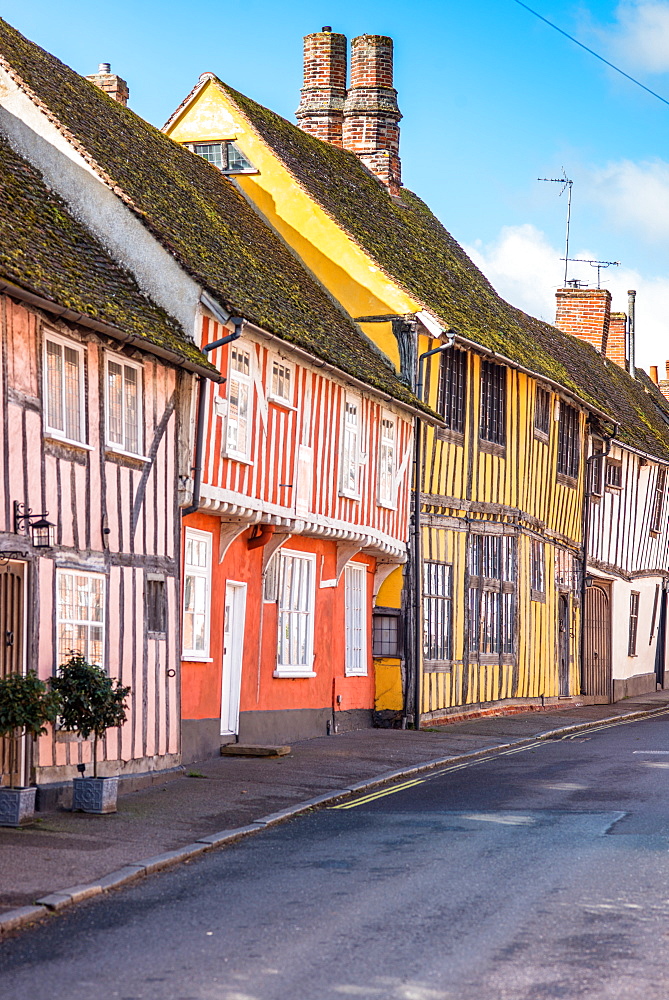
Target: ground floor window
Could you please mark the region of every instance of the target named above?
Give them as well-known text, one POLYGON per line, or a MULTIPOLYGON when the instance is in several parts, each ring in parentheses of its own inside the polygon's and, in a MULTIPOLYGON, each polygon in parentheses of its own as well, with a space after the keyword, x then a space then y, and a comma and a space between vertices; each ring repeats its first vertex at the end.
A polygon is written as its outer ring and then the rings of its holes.
POLYGON ((102 575, 85 574, 68 570, 59 570, 57 574, 57 585, 56 620, 58 664, 63 663, 73 655, 77 654, 82 656, 91 663, 104 667, 104 629, 105 579, 102 575))
POLYGON ((200 659, 209 657, 209 625, 211 590, 212 533, 188 528, 185 533, 184 568, 183 625, 183 655, 185 659, 200 659))
POLYGON ((637 643, 638 623, 640 592, 631 592, 630 597, 630 611, 629 624, 628 647, 628 656, 635 656, 637 649, 637 643))
POLYGON ((425 561, 423 565, 423 617, 424 657, 426 661, 446 661, 452 659, 452 565, 443 562, 425 561))
POLYGON ((400 609, 376 607, 373 613, 373 656, 381 658, 400 658, 402 654, 401 648, 400 609))
POLYGON ((469 542, 469 653, 480 656, 512 656, 515 650, 516 566, 516 538, 512 536, 488 535, 472 535, 469 542))
POLYGON ((345 636, 346 640, 345 671, 346 675, 367 675, 367 620, 366 597, 366 578, 367 568, 365 564, 357 563, 349 563, 345 568, 345 636))
POLYGON ((278 629, 277 674, 310 675, 313 671, 314 612, 316 559, 314 554, 281 550, 278 587, 278 629))

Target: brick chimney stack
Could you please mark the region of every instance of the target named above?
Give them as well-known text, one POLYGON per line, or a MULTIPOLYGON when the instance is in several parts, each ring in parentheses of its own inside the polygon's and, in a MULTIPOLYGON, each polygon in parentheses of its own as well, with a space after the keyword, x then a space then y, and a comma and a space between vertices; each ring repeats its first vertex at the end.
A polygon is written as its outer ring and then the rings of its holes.
POLYGON ((351 40, 351 65, 350 84, 343 110, 343 148, 356 153, 364 164, 387 186, 391 194, 399 194, 401 182, 401 167, 399 153, 399 122, 402 117, 397 104, 397 93, 393 86, 393 43, 390 37, 376 35, 363 35, 351 40))
POLYGON ((607 358, 626 370, 628 369, 626 344, 627 324, 627 316, 625 313, 618 312, 611 313, 608 340, 605 354, 607 358))
POLYGON ((663 395, 669 400, 669 360, 665 364, 665 370, 666 378, 659 380, 658 386, 663 395))
POLYGON ((316 137, 340 147, 342 143, 343 110, 346 97, 346 83, 347 67, 346 38, 343 34, 333 33, 331 27, 323 27, 320 32, 307 35, 304 39, 304 80, 300 103, 296 115, 300 128, 316 137))
POLYGON ((127 105, 129 97, 129 91, 127 82, 115 74, 111 74, 111 67, 109 63, 100 63, 98 69, 97 73, 86 76, 86 79, 109 95, 111 98, 125 106, 127 105))
POLYGON ((605 289, 564 288, 557 291, 556 327, 566 333, 587 341, 600 353, 607 354, 611 314, 611 293, 605 289))

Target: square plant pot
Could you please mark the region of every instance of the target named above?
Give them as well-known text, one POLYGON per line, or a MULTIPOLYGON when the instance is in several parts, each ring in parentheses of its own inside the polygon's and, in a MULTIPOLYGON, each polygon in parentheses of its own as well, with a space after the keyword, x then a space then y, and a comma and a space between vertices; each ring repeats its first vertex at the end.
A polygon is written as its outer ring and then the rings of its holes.
POLYGON ((118 776, 112 777, 86 777, 73 779, 73 802, 72 807, 73 811, 80 811, 99 814, 116 813, 117 808, 118 776))
POLYGON ((8 788, 0 787, 0 826, 6 826, 17 827, 30 822, 34 816, 37 787, 28 787, 8 788))

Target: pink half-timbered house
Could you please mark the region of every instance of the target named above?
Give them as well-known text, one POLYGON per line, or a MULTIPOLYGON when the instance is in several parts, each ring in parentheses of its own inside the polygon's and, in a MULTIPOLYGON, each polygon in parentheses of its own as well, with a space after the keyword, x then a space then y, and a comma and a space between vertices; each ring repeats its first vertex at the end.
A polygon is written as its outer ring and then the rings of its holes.
MULTIPOLYGON (((0 434, 0 674, 34 668, 44 680, 75 651, 132 687, 127 724, 107 732, 100 772, 130 774, 175 766, 180 752, 179 689, 180 525, 177 465, 180 412, 195 371, 206 377, 220 377, 163 311, 152 303, 46 186, 38 173, 0 138, 0 329, 1 335, 0 434), (45 538, 39 538, 30 527, 43 514, 51 524, 45 538)), ((91 745, 54 728, 33 747, 28 742, 10 777, 7 748, 0 740, 0 766, 4 779, 38 784, 51 802, 59 798, 62 782, 91 760, 91 745)))
MULTIPOLYGON (((373 599, 386 575, 405 560, 408 521, 414 413, 399 390, 392 394, 357 378, 299 347, 248 323, 241 338, 210 353, 227 382, 208 390, 206 445, 198 510, 185 518, 183 657, 184 756, 203 756, 238 736, 245 742, 275 742, 370 724, 374 700, 371 637, 373 599)), ((361 337, 356 350, 392 384, 387 367, 361 337)), ((204 321, 203 343, 216 342, 225 332, 215 321, 204 321)))

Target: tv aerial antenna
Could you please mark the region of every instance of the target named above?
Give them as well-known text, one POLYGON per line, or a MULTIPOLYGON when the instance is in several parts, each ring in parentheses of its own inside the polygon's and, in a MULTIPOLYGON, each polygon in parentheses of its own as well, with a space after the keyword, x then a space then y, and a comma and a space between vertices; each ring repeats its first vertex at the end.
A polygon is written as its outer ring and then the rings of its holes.
POLYGON ((569 258, 569 249, 571 209, 573 180, 568 178, 564 167, 562 168, 563 176, 559 178, 538 178, 537 180, 541 182, 557 183, 563 186, 558 196, 563 195, 566 190, 568 192, 567 203, 566 233, 565 248, 565 257, 560 259, 565 260, 564 283, 566 287, 567 281, 568 262, 572 259, 569 258))
POLYGON ((567 258, 564 263, 573 262, 586 263, 593 267, 596 267, 597 271, 597 288, 601 289, 601 270, 613 266, 620 266, 621 262, 617 261, 612 262, 608 261, 589 260, 578 258, 567 258))

